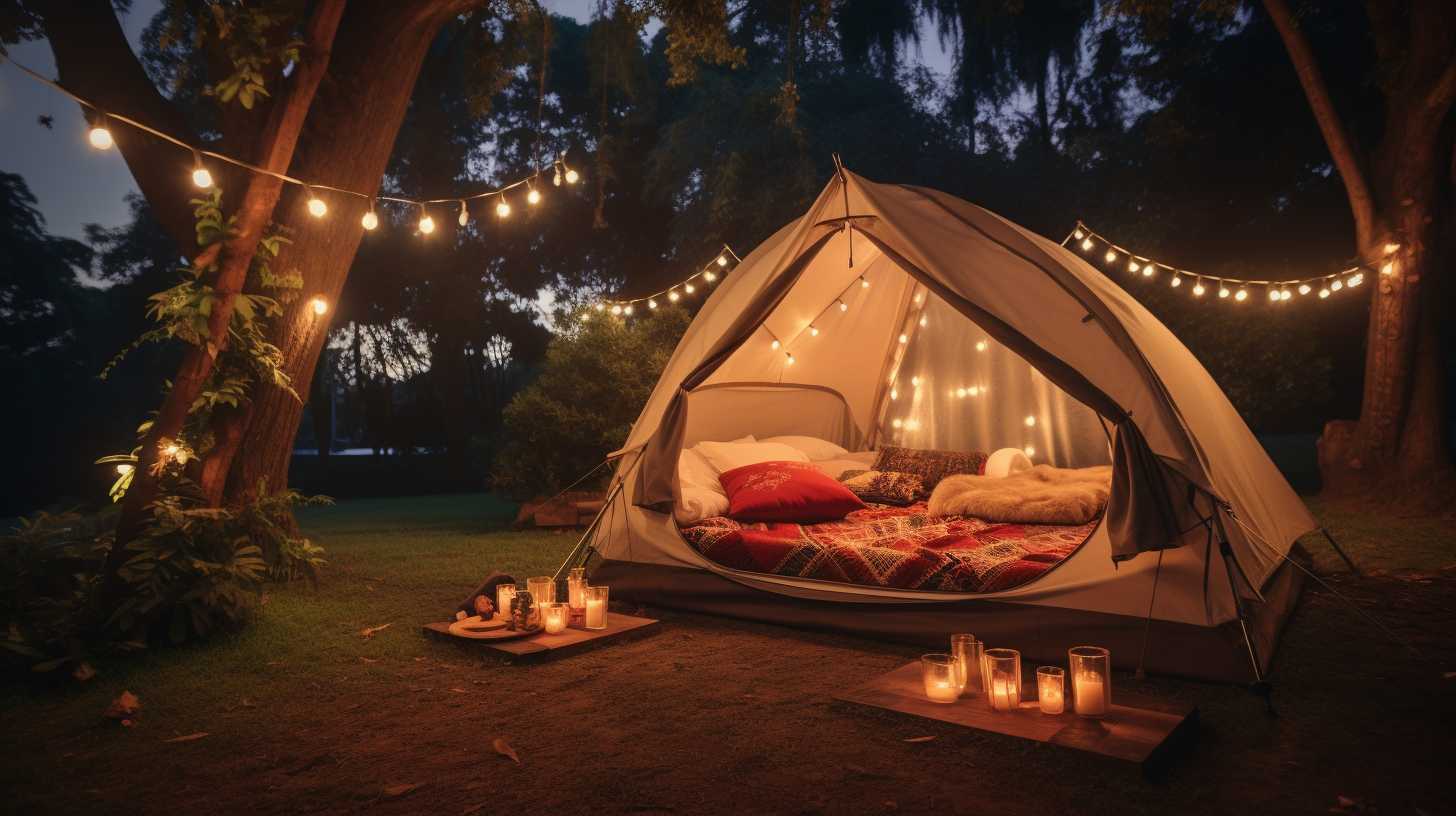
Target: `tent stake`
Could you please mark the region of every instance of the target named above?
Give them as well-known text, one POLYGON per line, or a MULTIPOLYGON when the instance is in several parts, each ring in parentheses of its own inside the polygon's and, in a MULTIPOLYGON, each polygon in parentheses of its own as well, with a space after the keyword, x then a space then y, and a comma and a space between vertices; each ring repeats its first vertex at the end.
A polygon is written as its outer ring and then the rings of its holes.
POLYGON ((1329 543, 1332 548, 1340 557, 1345 562, 1351 573, 1358 577, 1363 577, 1363 574, 1352 559, 1330 534, 1327 528, 1321 527, 1320 530, 1329 543))

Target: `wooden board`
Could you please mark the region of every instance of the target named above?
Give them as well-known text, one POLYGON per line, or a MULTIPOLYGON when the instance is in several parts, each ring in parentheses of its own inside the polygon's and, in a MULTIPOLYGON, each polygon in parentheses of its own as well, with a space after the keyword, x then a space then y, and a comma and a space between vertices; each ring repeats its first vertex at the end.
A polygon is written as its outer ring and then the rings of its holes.
POLYGON ((532 662, 554 659, 591 650, 604 645, 654 633, 659 620, 609 612, 607 618, 607 628, 602 630, 590 630, 570 628, 559 634, 538 633, 525 638, 495 641, 458 638, 449 633, 449 621, 426 624, 423 628, 425 634, 468 646, 481 648, 513 661, 532 662))
MULTIPOLYGON (((836 700, 1070 748, 1144 766, 1160 762, 1171 746, 1193 732, 1197 718, 1197 707, 1160 705, 1139 699, 1137 707, 1115 703, 1106 719, 1092 720, 1070 713, 1071 699, 1067 699, 1068 711, 1060 715, 1042 715, 1034 699, 1013 712, 992 712, 985 697, 979 694, 949 704, 932 702, 925 697, 920 665, 918 660, 836 696, 836 700)), ((1118 694, 1114 686, 1114 697, 1128 703, 1127 695, 1118 694)), ((1034 697, 1034 687, 1026 691, 1034 697)))

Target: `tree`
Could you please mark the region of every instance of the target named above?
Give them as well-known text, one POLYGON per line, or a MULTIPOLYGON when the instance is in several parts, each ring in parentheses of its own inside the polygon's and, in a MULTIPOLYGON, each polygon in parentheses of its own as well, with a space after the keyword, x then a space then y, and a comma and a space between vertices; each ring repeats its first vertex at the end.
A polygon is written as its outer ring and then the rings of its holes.
POLYGON ((1363 395, 1359 420, 1329 422, 1320 441, 1320 465, 1325 484, 1335 492, 1368 491, 1377 486, 1430 496, 1433 485, 1447 498, 1452 490, 1452 467, 1446 437, 1444 369, 1438 327, 1451 283, 1450 251, 1442 252, 1440 231, 1448 225, 1455 172, 1451 110, 1456 100, 1456 6, 1442 0, 1413 0, 1405 4, 1371 0, 1365 5, 1376 62, 1375 79, 1386 113, 1378 134, 1357 134, 1339 107, 1309 40, 1286 0, 1264 0, 1263 4, 1280 35, 1346 191, 1354 221, 1357 254, 1362 263, 1381 272, 1372 288, 1363 395))

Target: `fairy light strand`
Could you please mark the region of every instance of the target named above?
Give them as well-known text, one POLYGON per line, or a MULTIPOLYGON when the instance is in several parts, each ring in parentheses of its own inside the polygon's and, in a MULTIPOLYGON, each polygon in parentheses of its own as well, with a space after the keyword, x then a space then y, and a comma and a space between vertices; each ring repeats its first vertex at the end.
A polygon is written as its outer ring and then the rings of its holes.
POLYGON ((697 288, 695 282, 699 280, 708 285, 716 283, 720 277, 728 273, 730 265, 735 268, 742 260, 729 245, 724 244, 718 254, 693 274, 661 290, 639 297, 627 299, 602 299, 596 303, 596 310, 619 308, 624 310, 629 306, 637 304, 646 304, 650 310, 654 310, 661 304, 661 300, 665 299, 672 303, 678 302, 683 296, 696 294, 697 288))
MULTIPOLYGON (((1236 278, 1194 272, 1165 264, 1125 248, 1093 230, 1079 220, 1075 227, 1061 243, 1088 257, 1090 261, 1146 279, 1153 279, 1161 273, 1166 275, 1170 288, 1182 288, 1186 278, 1194 284, 1188 288, 1193 297, 1202 297, 1205 293, 1213 292, 1218 300, 1232 300, 1237 303, 1246 302, 1253 291, 1263 290, 1271 304, 1285 303, 1295 298, 1313 295, 1322 300, 1343 289, 1359 287, 1364 281, 1366 273, 1375 270, 1359 264, 1329 274, 1285 280, 1236 278)), ((1397 261, 1388 257, 1378 271, 1383 275, 1395 274, 1397 261)), ((1386 255, 1391 257, 1400 247, 1392 242, 1384 247, 1386 255)))

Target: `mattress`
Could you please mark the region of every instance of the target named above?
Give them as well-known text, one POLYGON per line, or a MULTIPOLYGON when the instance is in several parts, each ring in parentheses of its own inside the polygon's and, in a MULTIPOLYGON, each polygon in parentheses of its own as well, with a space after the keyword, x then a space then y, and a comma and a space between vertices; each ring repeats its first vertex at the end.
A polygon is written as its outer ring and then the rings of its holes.
POLYGON ((785 523, 741 523, 725 517, 713 517, 680 530, 693 549, 715 562, 731 569, 899 589, 963 592, 995 592, 1014 588, 1040 577, 1075 551, 1095 530, 1097 521, 1081 525, 1043 525, 999 523, 971 517, 929 515, 923 502, 903 508, 872 504, 840 521, 808 525, 785 523))

